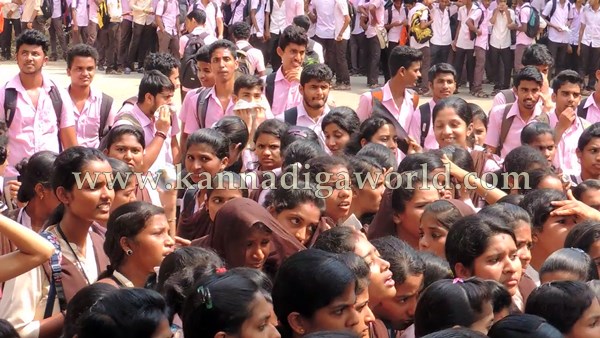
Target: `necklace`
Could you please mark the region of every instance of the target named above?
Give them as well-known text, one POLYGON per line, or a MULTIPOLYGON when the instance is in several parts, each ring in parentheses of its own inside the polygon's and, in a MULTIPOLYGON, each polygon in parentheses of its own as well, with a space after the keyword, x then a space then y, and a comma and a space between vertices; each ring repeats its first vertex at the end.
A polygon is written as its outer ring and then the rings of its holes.
POLYGON ((83 265, 79 259, 78 256, 72 247, 61 228, 61 227, 59 222, 56 228, 58 232, 61 237, 67 244, 70 250, 74 256, 76 261, 76 266, 80 272, 81 272, 87 283, 87 286, 91 284, 84 269, 83 270, 83 265))

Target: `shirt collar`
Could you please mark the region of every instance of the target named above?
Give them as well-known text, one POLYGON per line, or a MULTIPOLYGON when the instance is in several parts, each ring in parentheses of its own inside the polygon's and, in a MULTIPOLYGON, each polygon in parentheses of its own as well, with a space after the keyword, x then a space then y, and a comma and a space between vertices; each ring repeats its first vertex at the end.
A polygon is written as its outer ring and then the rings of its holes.
POLYGON ((135 104, 131 112, 138 120, 142 126, 143 127, 145 127, 152 124, 152 120, 146 116, 146 114, 142 111, 141 110, 137 104, 135 104))

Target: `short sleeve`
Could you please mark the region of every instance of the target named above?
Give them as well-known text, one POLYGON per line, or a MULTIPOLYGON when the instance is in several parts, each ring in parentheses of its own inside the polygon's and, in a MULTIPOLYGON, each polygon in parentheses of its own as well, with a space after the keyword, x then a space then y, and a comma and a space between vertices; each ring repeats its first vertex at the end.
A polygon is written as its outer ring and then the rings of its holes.
POLYGON ((499 142, 500 134, 501 122, 501 118, 503 114, 504 109, 504 105, 500 106, 496 106, 490 113, 488 125, 487 132, 485 140, 485 144, 493 147, 497 147, 499 142))
POLYGON ((483 15, 483 11, 480 7, 478 10, 473 11, 473 13, 468 17, 473 20, 476 25, 477 25, 478 21, 480 20, 482 15, 483 15))
POLYGON ((545 6, 543 10, 542 15, 543 15, 547 17, 549 16, 552 8, 552 2, 554 1, 548 1, 545 6))
POLYGON ((62 103, 61 120, 59 124, 61 129, 64 128, 75 126, 75 116, 73 103, 67 91, 66 90, 62 89, 58 89, 61 97, 62 103))
POLYGON ((164 13, 164 9, 165 5, 164 1, 167 1, 165 0, 160 0, 157 2, 156 9, 156 16, 162 16, 164 13))
POLYGON ((372 112, 372 96, 370 92, 369 92, 362 94, 359 99, 359 103, 356 112, 359 119, 362 123, 364 121, 371 116, 372 112))

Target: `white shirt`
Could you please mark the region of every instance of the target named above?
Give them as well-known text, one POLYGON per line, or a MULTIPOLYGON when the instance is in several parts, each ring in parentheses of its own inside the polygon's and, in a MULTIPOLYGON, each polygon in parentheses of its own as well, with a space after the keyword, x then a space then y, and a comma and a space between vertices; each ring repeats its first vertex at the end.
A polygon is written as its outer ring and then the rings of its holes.
POLYGON ((264 28, 265 12, 266 0, 251 0, 251 9, 256 11, 255 17, 258 28, 252 27, 251 34, 255 35, 259 38, 262 38, 264 34, 264 28))
POLYGON ((600 46, 600 10, 594 11, 590 5, 586 5, 582 11, 581 18, 581 24, 585 26, 584 33, 582 39, 582 44, 595 48, 600 46))
POLYGON ((316 25, 315 30, 315 35, 321 38, 326 39, 335 39, 334 32, 336 20, 335 15, 336 15, 335 10, 337 6, 337 0, 320 0, 311 2, 314 6, 317 17, 316 25))
MULTIPOLYGON (((422 21, 420 22, 429 21, 429 10, 426 6, 419 2, 415 4, 411 10, 409 11, 408 16, 409 23, 412 22, 413 17, 417 12, 422 10, 420 20, 422 21)), ((415 38, 411 34, 410 41, 410 47, 417 49, 420 49, 425 47, 429 47, 429 41, 422 43, 418 43, 415 38)))
MULTIPOLYGON (((206 7, 203 5, 202 0, 197 0, 195 3, 196 8, 204 11, 206 15, 206 21, 205 25, 206 31, 216 36, 216 31, 217 25, 216 20, 219 18, 223 19, 223 15, 219 7, 215 7, 215 3, 212 1, 209 2, 206 7)), ((188 13, 194 9, 194 6, 189 6, 188 13)))
MULTIPOLYGON (((384 16, 384 24, 394 23, 401 22, 406 20, 406 9, 403 4, 400 9, 396 9, 396 7, 392 5, 390 8, 385 11, 384 16), (391 12, 391 18, 389 17, 391 12)), ((393 26, 388 32, 388 41, 398 43, 401 37, 401 32, 404 26, 393 26)))
POLYGON ((383 28, 384 24, 384 11, 385 13, 384 4, 384 0, 370 0, 366 5, 369 12, 370 13, 370 9, 376 8, 376 15, 377 25, 372 25, 371 22, 374 22, 375 18, 371 17, 371 14, 370 14, 368 26, 366 32, 365 31, 366 38, 372 38, 377 36, 377 28, 383 28))
MULTIPOLYGON (((296 126, 306 127, 309 128, 315 132, 319 138, 320 143, 323 149, 328 149, 325 144, 325 137, 323 132, 321 128, 322 121, 325 115, 329 113, 330 109, 329 105, 325 105, 322 115, 318 117, 317 121, 310 117, 306 111, 303 102, 297 106, 297 111, 298 113, 296 122, 296 126)), ((281 120, 285 120, 285 114, 279 114, 276 118, 281 120)))
MULTIPOLYGON (((556 7, 554 13, 550 19, 550 23, 556 26, 564 27, 568 27, 568 21, 571 17, 570 9, 571 7, 568 0, 565 0, 565 3, 562 5, 560 0, 556 0, 556 7)), ((566 31, 560 32, 553 27, 548 26, 548 37, 550 41, 558 43, 569 43, 569 32, 566 31)), ((552 8, 553 1, 549 1, 546 5, 543 11, 543 15, 547 17, 549 16, 552 8)))
POLYGON ((53 0, 52 3, 53 7, 52 8, 52 15, 51 17, 52 19, 61 18, 63 14, 61 10, 61 1, 59 0, 53 0))
MULTIPOLYGON (((493 26, 490 38, 490 45, 495 48, 502 49, 509 48, 511 44, 511 33, 507 26, 508 25, 508 21, 505 13, 498 13, 496 16, 496 20, 493 26)), ((508 12, 513 22, 515 22, 515 14, 512 9, 508 9, 508 12)))
MULTIPOLYGON (((349 16, 349 13, 347 0, 334 0, 335 2, 334 19, 335 23, 334 38, 338 36, 341 30, 345 20, 345 16, 349 16)), ((350 38, 350 22, 342 34, 342 39, 347 40, 350 38)))
POLYGON ((453 38, 451 34, 450 25, 450 16, 452 15, 450 12, 451 7, 447 7, 441 10, 438 3, 434 3, 431 10, 431 14, 433 22, 431 26, 433 33, 433 35, 430 41, 431 44, 439 46, 446 46, 451 44, 453 38))
POLYGON ((267 1, 266 12, 270 14, 270 33, 275 34, 281 34, 286 27, 287 27, 285 17, 285 7, 283 2, 280 7, 279 0, 272 0, 273 8, 270 8, 271 1, 267 1))
POLYGON ((350 34, 355 35, 360 34, 364 32, 364 29, 361 27, 360 22, 362 16, 359 11, 359 6, 363 6, 364 4, 364 0, 351 0, 351 2, 355 9, 356 14, 354 20, 354 30, 350 34))
POLYGON ((460 7, 458 11, 458 19, 460 22, 460 31, 457 39, 456 46, 459 48, 467 50, 474 49, 474 42, 476 41, 470 39, 470 31, 466 23, 471 14, 475 11, 479 11, 479 8, 474 2, 469 12, 467 12, 467 7, 465 6, 460 7))

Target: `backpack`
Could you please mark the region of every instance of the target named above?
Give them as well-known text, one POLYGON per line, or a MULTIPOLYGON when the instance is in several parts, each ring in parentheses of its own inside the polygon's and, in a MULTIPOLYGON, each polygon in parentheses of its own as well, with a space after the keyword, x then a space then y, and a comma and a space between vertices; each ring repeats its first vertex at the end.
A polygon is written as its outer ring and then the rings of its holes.
MULTIPOLYGON (((508 133, 512 125, 515 116, 507 117, 514 103, 505 104, 501 126, 500 135, 498 146, 496 149, 496 155, 500 156, 503 145, 508 135, 508 133)), ((534 120, 540 122, 544 123, 549 124, 549 115, 543 112, 539 116, 535 117, 534 120)))
POLYGON ((289 109, 284 112, 284 120, 287 124, 291 126, 295 126, 297 123, 298 112, 298 108, 296 107, 294 107, 289 109))
POLYGON ((135 127, 143 131, 143 127, 140 122, 136 119, 134 115, 130 113, 125 113, 118 116, 117 121, 124 120, 129 122, 135 127))
MULTIPOLYGON (((43 15, 44 19, 46 20, 51 18, 53 13, 53 1, 51 0, 42 0, 41 7, 40 5, 43 15)), ((57 1, 59 0, 54 0, 57 1)))
MULTIPOLYGON (((480 18, 477 24, 476 29, 478 29, 480 28, 485 16, 482 8, 477 5, 477 9, 481 10, 482 13, 480 18)), ((469 31, 470 37, 471 40, 475 40, 477 37, 477 33, 475 32, 469 31)))
POLYGON ((578 116, 583 119, 587 119, 588 111, 589 107, 585 107, 585 104, 587 100, 582 100, 578 106, 577 109, 577 116, 578 116))
MULTIPOLYGON (((408 140, 408 134, 404 128, 400 124, 387 108, 382 104, 383 98, 383 90, 379 88, 371 90, 372 116, 379 116, 387 120, 394 125, 398 139, 398 147, 405 155, 408 151, 409 147, 407 140, 408 140)), ((409 90, 413 96, 412 104, 413 102, 413 109, 417 109, 419 101, 419 96, 415 91, 409 90)))
POLYGON ((530 5, 529 4, 530 12, 531 12, 529 18, 527 22, 527 25, 525 33, 529 38, 535 38, 538 34, 539 29, 540 25, 540 14, 538 10, 530 5))
POLYGON ((105 26, 108 26, 110 23, 110 16, 109 14, 107 5, 106 0, 103 1, 100 1, 99 5, 98 3, 98 14, 99 18, 98 23, 99 28, 101 29, 105 26))
MULTIPOLYGON (((408 31, 408 29, 406 25, 402 25, 401 30, 400 37, 398 43, 400 45, 407 45, 409 36, 408 31)), ((393 3, 390 3, 390 6, 386 8, 388 16, 387 25, 390 25, 392 22, 393 12, 393 3)), ((404 6, 405 14, 407 17, 408 15, 408 9, 404 6)))
POLYGON ((431 112, 430 108, 429 103, 426 103, 420 106, 419 105, 420 119, 421 123, 420 124, 421 135, 419 140, 422 147, 424 147, 426 137, 428 136, 429 128, 430 130, 431 118, 431 112))
POLYGON ((432 37, 433 33, 431 27, 427 27, 423 29, 420 26, 421 20, 421 16, 425 11, 429 10, 425 8, 416 11, 413 15, 410 22, 410 32, 417 42, 421 44, 429 41, 432 37))
POLYGON ((273 71, 273 72, 269 74, 266 78, 265 83, 265 95, 270 106, 272 109, 273 103, 274 89, 274 85, 277 72, 278 71, 273 71))
POLYGON ((196 91, 199 93, 196 106, 196 118, 199 128, 205 128, 206 126, 205 120, 206 120, 208 105, 209 101, 208 100, 209 93, 211 92, 212 88, 200 88, 196 91))
POLYGON ((310 38, 305 53, 303 65, 306 66, 311 64, 315 64, 320 63, 319 58, 319 56, 314 49, 314 48, 316 41, 310 38))
POLYGON ((198 88, 200 85, 198 77, 198 71, 195 58, 196 54, 200 48, 204 46, 205 38, 209 36, 208 32, 203 32, 199 35, 191 34, 187 34, 188 40, 185 46, 183 56, 181 59, 180 74, 180 81, 181 85, 187 88, 198 88))
POLYGON ((104 93, 103 92, 102 99, 100 109, 100 122, 98 134, 101 141, 108 133, 111 127, 107 125, 107 121, 112 107, 113 101, 114 101, 112 97, 104 93))
POLYGON ((515 102, 516 100, 516 96, 513 90, 511 89, 506 89, 500 91, 505 98, 505 104, 511 104, 515 102))
POLYGON ((356 10, 354 6, 349 2, 351 1, 347 1, 348 7, 348 11, 350 18, 350 26, 351 32, 354 31, 356 23, 356 10))
POLYGON ((241 49, 237 49, 236 55, 237 53, 238 68, 236 71, 237 75, 236 77, 240 75, 252 75, 254 74, 250 74, 250 70, 249 63, 247 56, 247 52, 254 47, 250 45, 247 46, 241 49))
MULTIPOLYGON (((16 88, 5 88, 4 108, 6 119, 6 128, 9 129, 11 125, 15 115, 17 106, 17 96, 18 94, 16 88)), ((50 97, 54 111, 56 115, 58 128, 60 131, 60 125, 63 105, 61 96, 57 88, 53 81, 51 87, 48 93, 50 97)), ((62 152, 62 143, 59 137, 59 152, 62 152)))

